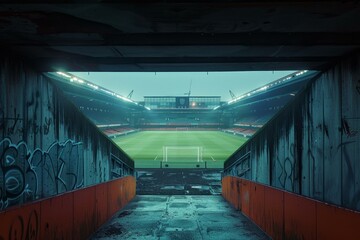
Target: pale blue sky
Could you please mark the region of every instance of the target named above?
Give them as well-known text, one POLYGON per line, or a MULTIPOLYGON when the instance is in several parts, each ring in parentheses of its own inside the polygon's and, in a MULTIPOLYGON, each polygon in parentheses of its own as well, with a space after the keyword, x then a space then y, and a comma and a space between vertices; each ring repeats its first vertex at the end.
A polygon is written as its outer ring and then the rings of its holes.
POLYGON ((191 96, 221 96, 222 102, 231 99, 229 92, 230 89, 237 96, 252 90, 294 72, 295 71, 262 71, 240 72, 157 72, 156 74, 152 72, 70 72, 83 79, 94 83, 126 97, 134 89, 132 99, 136 101, 142 101, 144 96, 163 96, 167 95, 176 96, 182 96, 189 91, 190 83, 192 81, 191 96))

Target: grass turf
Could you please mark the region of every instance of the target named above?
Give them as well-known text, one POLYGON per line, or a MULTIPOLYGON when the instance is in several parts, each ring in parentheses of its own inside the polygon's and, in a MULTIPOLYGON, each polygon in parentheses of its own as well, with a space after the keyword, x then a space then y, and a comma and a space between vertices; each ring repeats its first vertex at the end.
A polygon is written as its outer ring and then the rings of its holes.
POLYGON ((197 163, 197 149, 168 149, 168 158, 167 167, 177 167, 182 168, 203 167, 214 168, 222 168, 224 160, 225 160, 248 139, 246 138, 218 131, 142 131, 137 133, 131 134, 113 139, 128 155, 134 159, 136 168, 157 168, 165 165, 162 163, 163 159, 163 147, 166 146, 189 147, 202 147, 202 162, 197 163))

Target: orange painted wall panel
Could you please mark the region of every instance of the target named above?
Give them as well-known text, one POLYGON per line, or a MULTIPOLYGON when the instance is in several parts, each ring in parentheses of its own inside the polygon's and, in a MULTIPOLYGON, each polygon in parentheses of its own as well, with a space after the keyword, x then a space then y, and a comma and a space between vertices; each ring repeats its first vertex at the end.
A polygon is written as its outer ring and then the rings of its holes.
POLYGON ((23 206, 19 207, 11 208, 0 214, 0 239, 40 239, 40 203, 36 202, 38 203, 27 204, 23 206))
POLYGON ((135 179, 133 178, 126 178, 122 184, 119 184, 119 182, 113 181, 114 182, 109 182, 108 187, 108 215, 111 216, 116 212, 123 207, 135 196, 136 190, 136 186, 135 179))
POLYGON ((97 228, 99 227, 107 221, 110 217, 108 214, 108 198, 107 185, 103 184, 99 185, 97 185, 95 191, 96 211, 96 224, 97 228))
POLYGON ((230 190, 229 193, 230 197, 229 200, 233 207, 236 208, 237 206, 237 204, 238 200, 237 202, 238 197, 237 196, 237 192, 235 188, 236 179, 231 178, 229 181, 230 181, 229 190, 230 190))
POLYGON ((240 179, 236 179, 236 206, 235 208, 241 211, 242 209, 242 204, 241 197, 239 197, 241 193, 242 189, 241 191, 242 180, 240 179))
POLYGON ((312 239, 316 239, 316 201, 302 197, 301 196, 286 192, 284 195, 284 211, 285 233, 285 237, 289 239, 306 239, 310 240, 312 239))
POLYGON ((228 176, 225 176, 222 180, 222 194, 224 198, 226 198, 233 206, 233 198, 231 194, 233 194, 231 190, 231 181, 234 179, 228 176))
POLYGON ((360 239, 360 212, 357 212, 321 202, 278 189, 235 177, 225 176, 222 181, 223 187, 223 197, 230 202, 234 202, 236 197, 241 201, 242 212, 250 218, 270 236, 274 239, 360 239), (236 191, 235 185, 230 183, 237 181, 241 183, 240 194, 232 193, 228 191, 236 191))
POLYGON ((250 217, 250 203, 251 205, 250 198, 250 194, 251 182, 247 180, 243 179, 242 180, 241 185, 241 189, 242 191, 240 195, 241 199, 241 207, 242 211, 246 216, 250 217))
POLYGON ((265 200, 264 205, 265 209, 264 212, 265 226, 263 229, 268 235, 273 237, 273 239, 282 239, 284 230, 284 192, 280 190, 269 187, 265 187, 265 200))
POLYGON ((123 178, 86 188, 56 196, 36 202, 10 208, 0 213, 0 239, 82 239, 86 239, 103 223, 109 218, 108 208, 114 213, 126 205, 136 194, 136 182, 134 177, 129 176, 123 178))
POLYGON ((257 183, 250 182, 250 217, 260 228, 264 229, 265 227, 265 220, 264 216, 265 212, 265 188, 263 185, 255 184, 257 183))
POLYGON ((96 216, 95 205, 96 201, 95 196, 95 186, 78 191, 74 191, 74 224, 73 239, 85 239, 89 237, 96 229, 96 216))
POLYGON ((72 239, 72 231, 74 223, 73 220, 73 210, 74 206, 73 201, 73 192, 54 197, 40 202, 41 206, 41 224, 40 239, 72 239))
MULTIPOLYGON (((121 196, 121 186, 115 182, 111 182, 107 185, 108 189, 108 215, 111 217, 117 210, 117 209, 121 208, 121 205, 119 203, 119 202, 118 195, 120 194, 121 196)), ((120 199, 122 196, 119 197, 120 199)))
POLYGON ((330 205, 319 202, 317 202, 317 239, 335 239, 333 240, 342 239, 360 239, 360 213, 330 205))
POLYGON ((126 186, 127 186, 127 193, 131 194, 132 195, 127 195, 127 201, 129 201, 135 197, 136 193, 136 182, 135 178, 129 178, 127 179, 128 183, 126 186))

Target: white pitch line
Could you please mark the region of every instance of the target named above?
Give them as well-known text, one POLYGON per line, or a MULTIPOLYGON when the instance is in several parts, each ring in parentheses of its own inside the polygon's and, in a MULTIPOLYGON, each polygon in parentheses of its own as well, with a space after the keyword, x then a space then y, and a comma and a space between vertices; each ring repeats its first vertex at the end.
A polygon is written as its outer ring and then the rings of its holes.
POLYGON ((154 160, 155 161, 158 157, 158 155, 157 155, 154 160))
POLYGON ((211 157, 213 161, 217 161, 211 156, 209 157, 211 157))

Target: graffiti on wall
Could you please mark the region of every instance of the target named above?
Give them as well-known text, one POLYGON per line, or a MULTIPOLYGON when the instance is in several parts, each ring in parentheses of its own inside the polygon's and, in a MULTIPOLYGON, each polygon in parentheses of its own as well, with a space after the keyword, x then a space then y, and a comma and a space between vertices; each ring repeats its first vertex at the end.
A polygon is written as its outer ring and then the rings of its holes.
POLYGON ((50 117, 44 117, 42 121, 42 122, 37 121, 31 119, 35 119, 37 118, 28 119, 30 120, 24 122, 24 119, 20 116, 15 107, 12 117, 5 117, 2 109, 0 109, 0 126, 1 132, 7 136, 14 135, 18 135, 20 136, 25 132, 29 134, 33 134, 38 135, 36 134, 48 135, 50 131, 50 127, 51 127, 53 123, 53 119, 50 117))
MULTIPOLYGON (((359 133, 359 131, 358 130, 353 128, 349 123, 349 120, 354 120, 352 119, 344 119, 343 117, 342 122, 342 128, 343 132, 347 135, 346 136, 350 138, 350 137, 354 137, 358 135, 359 133)), ((355 124, 353 125, 358 125, 356 124, 355 124)), ((357 118, 356 120, 358 120, 357 118)))
POLYGON ((64 142, 54 142, 45 150, 38 148, 34 150, 30 150, 24 141, 14 144, 10 138, 5 138, 0 143, 0 210, 9 206, 53 195, 82 187, 84 183, 84 161, 82 151, 82 143, 72 140, 68 140, 64 142))
MULTIPOLYGON (((36 210, 32 210, 29 215, 30 216, 26 216, 20 215, 13 219, 10 226, 8 235, 8 239, 38 239, 39 237, 39 226, 40 228, 39 216, 36 210)), ((1 240, 1 235, 0 238, 1 240)))
POLYGON ((281 162, 278 156, 276 161, 280 169, 280 170, 277 174, 277 178, 280 185, 283 189, 294 191, 295 187, 294 185, 294 181, 295 175, 294 177, 295 171, 295 155, 294 157, 295 151, 295 145, 292 143, 290 146, 290 155, 286 157, 281 162))

